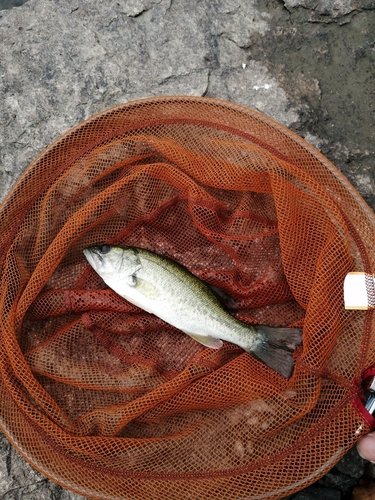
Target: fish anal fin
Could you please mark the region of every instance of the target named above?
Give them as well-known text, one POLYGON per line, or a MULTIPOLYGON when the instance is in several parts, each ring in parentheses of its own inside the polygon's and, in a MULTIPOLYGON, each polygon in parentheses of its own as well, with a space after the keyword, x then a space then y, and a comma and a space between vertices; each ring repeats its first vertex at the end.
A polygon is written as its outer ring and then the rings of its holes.
POLYGON ((198 342, 205 346, 215 349, 219 349, 221 348, 223 344, 222 340, 214 338, 208 335, 202 335, 185 331, 184 332, 198 342))

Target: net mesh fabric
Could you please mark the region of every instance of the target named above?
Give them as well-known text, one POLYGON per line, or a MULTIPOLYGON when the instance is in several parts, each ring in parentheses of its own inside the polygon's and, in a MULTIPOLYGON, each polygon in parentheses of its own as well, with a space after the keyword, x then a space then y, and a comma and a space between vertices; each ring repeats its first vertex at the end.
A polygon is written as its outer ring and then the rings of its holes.
POLYGON ((375 362, 373 311, 344 311, 342 286, 346 273, 354 271, 374 272, 374 216, 345 178, 317 151, 286 128, 257 112, 224 101, 191 97, 165 97, 135 101, 107 110, 72 129, 43 152, 29 167, 3 202, 0 214, 0 312, 1 316, 0 389, 1 427, 16 448, 35 467, 59 484, 92 499, 242 499, 282 498, 315 482, 370 428, 351 402, 358 396, 361 373, 375 362), (220 350, 209 349, 155 317, 126 302, 105 286, 84 258, 82 249, 101 243, 138 246, 176 260, 201 279, 223 291, 223 306, 244 323, 303 327, 303 344, 295 353, 294 375, 287 380, 234 345, 226 342, 220 350))

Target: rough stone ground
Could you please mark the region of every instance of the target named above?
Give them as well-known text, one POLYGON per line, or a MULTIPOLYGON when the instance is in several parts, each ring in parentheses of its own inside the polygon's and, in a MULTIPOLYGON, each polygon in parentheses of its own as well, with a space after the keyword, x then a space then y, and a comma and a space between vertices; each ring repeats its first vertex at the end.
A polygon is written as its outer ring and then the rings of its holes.
MULTIPOLYGON (((15 180, 37 154, 64 132, 91 115, 121 102, 151 95, 181 94, 217 97, 237 102, 258 110, 285 124, 318 148, 345 174, 371 207, 375 211, 375 106, 375 2, 371 0, 210 0, 30 0, 22 6, 0 12, 0 199, 4 197, 15 180)), ((83 498, 52 483, 36 472, 15 452, 4 437, 0 437, 0 498, 4 500, 46 499, 63 500, 83 498)), ((348 459, 322 479, 316 487, 326 486, 325 491, 308 489, 295 496, 295 500, 315 498, 350 499, 352 487, 364 473, 364 463, 353 450, 348 459)))

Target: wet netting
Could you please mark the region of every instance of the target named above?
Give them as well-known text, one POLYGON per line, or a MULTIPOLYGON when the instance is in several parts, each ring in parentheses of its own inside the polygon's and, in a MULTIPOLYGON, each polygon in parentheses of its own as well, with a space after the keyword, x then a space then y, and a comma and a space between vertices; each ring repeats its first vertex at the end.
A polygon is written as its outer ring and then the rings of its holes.
POLYGON ((92 499, 277 499, 304 488, 326 473, 373 424, 363 411, 361 382, 363 372, 375 363, 375 324, 372 310, 344 310, 343 281, 349 271, 375 272, 375 216, 339 171, 315 149, 279 123, 247 108, 215 99, 188 97, 160 97, 129 102, 98 114, 64 134, 31 164, 2 203, 0 214, 0 310, 1 332, 0 373, 0 427, 15 447, 38 470, 66 488, 92 499), (207 348, 168 324, 128 303, 105 285, 86 260, 81 250, 96 244, 129 245, 144 248, 177 261, 203 281, 221 290, 223 307, 244 323, 303 328, 303 343, 293 354, 296 363, 291 379, 284 378, 229 341, 219 350, 207 348))

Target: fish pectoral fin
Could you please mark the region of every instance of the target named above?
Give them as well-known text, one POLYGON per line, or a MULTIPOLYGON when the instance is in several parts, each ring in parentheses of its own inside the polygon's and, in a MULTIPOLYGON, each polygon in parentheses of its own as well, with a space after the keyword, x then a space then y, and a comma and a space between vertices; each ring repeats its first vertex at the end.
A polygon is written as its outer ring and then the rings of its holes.
POLYGON ((134 279, 134 284, 130 286, 134 286, 141 294, 149 299, 156 299, 160 297, 160 290, 154 285, 146 280, 145 280, 141 278, 137 278, 136 275, 132 275, 134 279))
POLYGON ((126 278, 126 282, 129 286, 133 287, 137 285, 138 280, 137 276, 137 272, 142 269, 142 266, 140 264, 134 267, 133 267, 129 270, 129 274, 127 274, 126 278))
POLYGON ((221 339, 217 339, 208 335, 201 335, 194 333, 189 332, 184 330, 184 334, 185 333, 203 345, 214 349, 218 349, 222 347, 223 343, 221 339))
POLYGON ((126 284, 132 287, 136 286, 137 282, 137 279, 135 274, 133 274, 128 276, 127 276, 126 280, 126 284))

